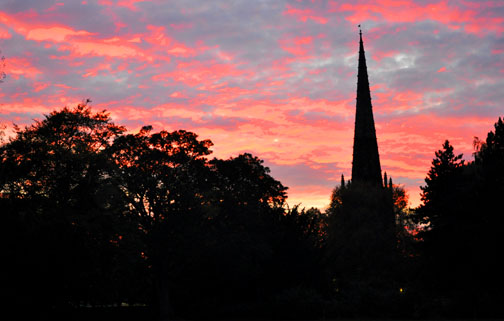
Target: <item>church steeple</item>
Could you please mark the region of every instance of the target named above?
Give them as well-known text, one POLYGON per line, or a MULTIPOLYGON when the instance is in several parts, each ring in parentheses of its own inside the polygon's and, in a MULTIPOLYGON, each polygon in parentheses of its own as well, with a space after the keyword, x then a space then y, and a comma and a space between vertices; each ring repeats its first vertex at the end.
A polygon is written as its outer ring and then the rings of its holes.
POLYGON ((353 152, 352 173, 352 182, 366 182, 382 186, 382 182, 381 169, 379 157, 377 141, 373 115, 365 55, 364 47, 362 37, 362 30, 359 31, 360 39, 358 75, 355 126, 353 152))

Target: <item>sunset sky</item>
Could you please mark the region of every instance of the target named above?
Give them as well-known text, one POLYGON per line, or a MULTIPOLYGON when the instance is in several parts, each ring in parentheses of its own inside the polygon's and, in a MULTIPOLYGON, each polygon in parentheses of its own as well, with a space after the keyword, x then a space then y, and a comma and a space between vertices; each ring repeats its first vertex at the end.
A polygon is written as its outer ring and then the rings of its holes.
POLYGON ((322 208, 328 205, 331 189, 339 183, 341 174, 350 179, 351 169, 358 55, 358 24, 362 25, 382 170, 408 190, 412 207, 419 205, 420 189, 435 152, 446 138, 468 160, 472 158, 474 136, 485 137, 499 117, 504 115, 504 1, 383 0, 379 1, 195 0, 88 0, 84 1, 0 0, 0 49, 5 57, 7 77, 0 86, 0 123, 11 128, 13 123, 26 125, 63 106, 73 106, 89 97, 95 110, 109 110, 113 120, 134 132, 144 125, 152 124, 155 130, 188 130, 213 141, 213 156, 225 159, 247 151, 264 160, 273 176, 289 188, 289 203, 322 208))

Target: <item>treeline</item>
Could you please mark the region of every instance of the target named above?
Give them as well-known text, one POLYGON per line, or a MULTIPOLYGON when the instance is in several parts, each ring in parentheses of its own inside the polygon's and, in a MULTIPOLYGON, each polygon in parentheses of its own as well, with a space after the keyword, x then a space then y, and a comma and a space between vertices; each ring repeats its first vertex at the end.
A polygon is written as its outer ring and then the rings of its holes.
POLYGON ((2 276, 1 301, 8 311, 52 315, 61 311, 87 313, 86 307, 104 307, 124 303, 137 306, 137 310, 163 318, 178 317, 240 316, 272 310, 267 305, 287 302, 302 289, 308 289, 321 282, 319 265, 325 225, 323 218, 317 210, 286 209, 286 188, 271 176, 261 160, 249 154, 227 159, 208 159, 212 143, 208 140, 199 140, 196 134, 184 131, 166 132, 153 132, 150 126, 143 127, 138 134, 127 134, 124 127, 114 124, 105 112, 94 113, 84 104, 75 108, 52 112, 45 119, 25 128, 16 128, 16 135, 0 147, 0 197, 3 265, 6 271, 2 276))
POLYGON ((289 208, 286 204, 287 188, 273 178, 260 159, 248 153, 227 159, 210 158, 212 141, 198 139, 196 134, 182 130, 153 132, 152 127, 146 125, 136 134, 127 133, 124 127, 113 123, 106 112, 93 112, 85 103, 73 108, 64 108, 25 128, 15 128, 16 135, 0 145, 0 198, 3 265, 1 301, 5 312, 14 312, 20 317, 94 319, 244 318, 295 319, 385 317, 415 318, 468 316, 481 317, 502 315, 498 309, 504 277, 499 257, 504 243, 500 238, 504 169, 504 127, 501 118, 484 142, 476 142, 475 161, 465 164, 447 141, 437 153, 423 189, 423 205, 416 210, 408 209, 406 192, 385 177, 383 187, 343 180, 333 191, 330 207, 323 213, 316 209, 289 208))
POLYGON ((504 124, 500 117, 483 142, 475 137, 474 144, 475 150, 472 161, 466 163, 462 158, 462 154, 456 156, 453 146, 447 141, 442 145, 442 149, 436 152, 426 179, 426 185, 422 187, 422 205, 415 211, 417 223, 424 227, 418 236, 422 239, 417 252, 422 259, 415 277, 428 281, 421 285, 417 291, 427 293, 439 303, 440 307, 446 306, 451 308, 452 315, 457 311, 461 316, 483 317, 502 317, 504 314, 499 307, 504 297, 504 264, 502 258, 504 251, 503 227, 504 223, 503 199, 504 195, 504 124))

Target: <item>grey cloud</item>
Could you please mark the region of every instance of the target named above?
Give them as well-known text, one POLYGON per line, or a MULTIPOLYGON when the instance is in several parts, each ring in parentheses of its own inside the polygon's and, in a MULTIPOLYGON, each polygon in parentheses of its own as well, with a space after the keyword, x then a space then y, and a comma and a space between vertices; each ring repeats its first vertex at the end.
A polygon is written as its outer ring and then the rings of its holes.
POLYGON ((52 4, 57 1, 51 1, 29 0, 25 0, 21 1, 17 0, 2 0, 1 10, 10 13, 17 13, 27 11, 31 9, 39 11, 44 10, 50 8, 52 4))

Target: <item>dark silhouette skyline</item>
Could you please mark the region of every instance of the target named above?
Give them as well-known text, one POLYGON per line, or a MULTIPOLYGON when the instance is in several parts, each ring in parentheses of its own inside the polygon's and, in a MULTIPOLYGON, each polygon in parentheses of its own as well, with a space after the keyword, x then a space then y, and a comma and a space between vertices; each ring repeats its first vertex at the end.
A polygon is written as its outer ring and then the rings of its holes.
POLYGON ((199 140, 197 134, 183 130, 154 132, 147 124, 136 134, 128 134, 126 127, 113 123, 106 112, 93 113, 85 104, 53 112, 28 128, 17 128, 15 137, 0 145, 0 204, 7 272, 2 274, 4 314, 18 314, 16 319, 67 320, 221 319, 246 318, 272 319, 425 318, 502 318, 502 266, 496 253, 502 253, 504 243, 499 236, 502 223, 500 197, 503 193, 504 123, 500 117, 485 141, 478 141, 473 163, 462 163, 447 140, 437 153, 425 181, 423 207, 407 210, 402 187, 350 182, 335 187, 328 211, 286 207, 287 187, 272 177, 260 158, 247 153, 228 159, 209 159, 211 140, 199 140), (122 303, 137 305, 122 308, 122 303))
MULTIPOLYGON (((330 206, 323 212, 316 208, 291 207, 287 204, 288 188, 272 176, 264 160, 248 152, 227 159, 211 158, 213 142, 185 129, 154 131, 153 126, 145 124, 137 134, 114 122, 107 111, 93 112, 88 98, 74 108, 65 107, 26 127, 14 126, 14 135, 5 138, 0 125, 0 218, 3 228, 1 250, 6 260, 0 282, 5 290, 0 293, 3 314, 14 320, 64 320, 279 319, 343 319, 496 319, 504 316, 500 306, 503 299, 504 275, 499 253, 504 251, 501 227, 504 223, 500 210, 504 186, 504 124, 500 117, 484 141, 475 137, 473 160, 466 161, 447 140, 436 153, 422 189, 422 206, 408 209, 407 194, 402 185, 394 185, 386 172, 382 175, 362 33, 360 30, 358 75, 352 168, 352 179, 333 188, 330 206)), ((415 146, 404 137, 395 134, 394 139, 415 146)), ((416 155, 411 148, 406 153, 416 155)))

